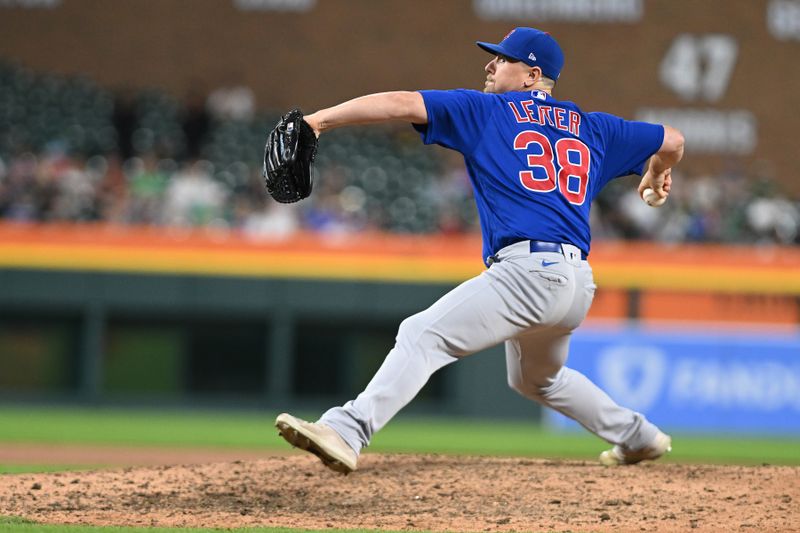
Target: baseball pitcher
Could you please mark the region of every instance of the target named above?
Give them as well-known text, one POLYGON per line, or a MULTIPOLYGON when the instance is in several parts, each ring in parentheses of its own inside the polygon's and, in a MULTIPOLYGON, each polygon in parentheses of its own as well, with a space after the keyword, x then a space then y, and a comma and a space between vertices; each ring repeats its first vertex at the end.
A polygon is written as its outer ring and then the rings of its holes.
POLYGON ((336 127, 392 121, 410 122, 426 144, 437 144, 462 153, 473 186, 482 230, 485 272, 453 289, 431 307, 401 322, 394 346, 365 390, 355 399, 325 412, 315 424, 284 413, 277 417, 276 426, 288 443, 317 455, 327 467, 346 474, 356 469, 359 454, 375 434, 421 390, 433 372, 466 356, 500 343, 505 343, 508 383, 514 390, 579 422, 582 426, 614 446, 600 454, 600 463, 611 466, 657 459, 671 449, 671 439, 639 413, 619 405, 583 375, 565 366, 572 331, 582 323, 596 292, 590 262, 589 205, 609 180, 632 174, 642 175, 638 193, 651 189, 664 200, 671 190, 671 168, 682 159, 684 141, 680 132, 668 126, 626 120, 609 114, 583 111, 574 103, 555 99, 553 92, 565 60, 557 41, 546 32, 520 26, 498 43, 476 42, 493 56, 487 65, 484 92, 469 90, 391 92, 364 96, 304 117, 296 110, 285 117, 271 137, 264 160, 268 189, 281 192, 279 201, 295 201, 310 193, 309 171, 319 135, 336 127), (301 186, 291 184, 294 175, 300 175, 301 186))

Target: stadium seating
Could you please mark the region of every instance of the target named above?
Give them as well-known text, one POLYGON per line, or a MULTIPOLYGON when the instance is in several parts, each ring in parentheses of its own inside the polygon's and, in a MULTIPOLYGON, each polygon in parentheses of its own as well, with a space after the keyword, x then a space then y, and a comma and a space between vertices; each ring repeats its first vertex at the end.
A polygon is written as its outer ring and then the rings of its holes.
MULTIPOLYGON (((37 220, 61 220, 81 211, 80 219, 111 216, 111 222, 161 224, 174 219, 157 210, 167 206, 168 185, 161 188, 162 197, 146 199, 147 209, 142 210, 137 188, 143 185, 142 162, 153 158, 168 182, 193 165, 197 156, 207 161, 198 167, 221 186, 226 204, 212 223, 235 227, 271 208, 263 190, 260 175, 265 137, 278 119, 278 112, 263 112, 247 119, 215 116, 201 105, 193 107, 158 88, 141 90, 121 98, 84 77, 34 71, 0 61, 0 218, 21 218, 37 220), (52 210, 65 202, 51 197, 54 192, 62 199, 76 196, 68 190, 69 180, 62 179, 64 157, 81 172, 93 175, 94 206, 84 210, 52 210), (61 185, 50 189, 32 176, 17 180, 3 194, 3 174, 26 154, 43 167, 33 174, 47 173, 61 185), (207 127, 199 134, 188 130, 192 113, 207 114, 207 127), (103 157, 133 156, 121 166, 122 182, 113 182, 114 166, 103 157), (51 159, 62 158, 61 170, 55 171, 51 159), (130 188, 135 201, 125 201, 130 188)), ((346 128, 327 133, 321 140, 317 159, 314 194, 288 215, 300 219, 293 226, 320 231, 353 232, 367 229, 404 233, 457 233, 477 230, 477 213, 463 165, 439 148, 423 148, 417 135, 409 126, 346 128)), ((633 180, 617 180, 604 189, 591 211, 595 239, 624 239, 651 238, 668 241, 797 243, 800 239, 800 206, 761 176, 748 174, 739 167, 718 175, 675 175, 683 183, 663 209, 650 209, 637 198, 633 180)))

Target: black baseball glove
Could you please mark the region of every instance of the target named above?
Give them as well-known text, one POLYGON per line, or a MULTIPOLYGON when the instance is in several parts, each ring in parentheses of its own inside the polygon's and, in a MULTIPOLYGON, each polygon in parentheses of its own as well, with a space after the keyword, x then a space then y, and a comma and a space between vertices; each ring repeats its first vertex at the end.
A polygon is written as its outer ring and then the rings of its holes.
POLYGON ((295 108, 282 117, 269 135, 265 148, 263 168, 263 174, 267 191, 276 201, 283 203, 293 203, 308 197, 311 193, 313 182, 311 167, 315 157, 318 145, 318 140, 313 130, 303 119, 303 113, 295 108))

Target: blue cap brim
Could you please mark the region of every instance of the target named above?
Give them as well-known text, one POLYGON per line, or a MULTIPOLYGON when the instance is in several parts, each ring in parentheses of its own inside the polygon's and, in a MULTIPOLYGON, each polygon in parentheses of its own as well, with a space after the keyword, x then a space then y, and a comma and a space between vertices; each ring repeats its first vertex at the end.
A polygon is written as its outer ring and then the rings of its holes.
POLYGON ((476 41, 476 45, 485 51, 497 55, 503 55, 514 59, 518 59, 511 55, 503 48, 500 45, 486 42, 476 41))
POLYGON ((536 65, 531 65, 530 61, 525 58, 518 57, 500 45, 486 42, 476 41, 476 45, 483 49, 483 50, 495 55, 502 55, 517 61, 520 61, 530 66, 534 66, 536 65))

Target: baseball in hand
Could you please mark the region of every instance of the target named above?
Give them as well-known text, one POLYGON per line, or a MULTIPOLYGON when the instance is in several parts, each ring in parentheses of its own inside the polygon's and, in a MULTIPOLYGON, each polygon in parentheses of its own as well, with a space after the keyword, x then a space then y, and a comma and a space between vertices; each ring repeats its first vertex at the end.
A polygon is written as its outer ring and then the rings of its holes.
POLYGON ((654 207, 659 207, 665 203, 667 198, 666 197, 662 198, 651 188, 646 188, 643 192, 642 196, 644 200, 649 206, 654 207))

